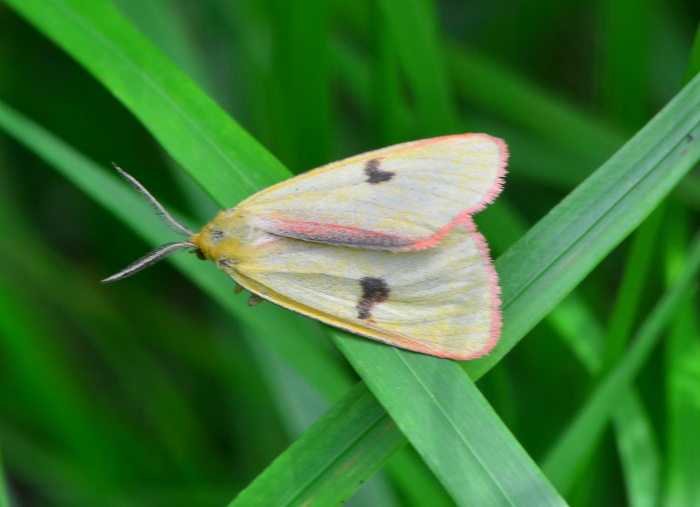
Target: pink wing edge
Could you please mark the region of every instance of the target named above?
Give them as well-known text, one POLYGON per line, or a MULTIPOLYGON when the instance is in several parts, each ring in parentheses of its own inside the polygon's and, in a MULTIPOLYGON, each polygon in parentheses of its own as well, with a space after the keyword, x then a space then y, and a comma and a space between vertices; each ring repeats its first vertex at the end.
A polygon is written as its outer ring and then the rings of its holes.
POLYGON ((492 316, 491 333, 488 343, 481 349, 471 354, 464 356, 449 354, 442 354, 427 347, 414 347, 407 349, 439 357, 447 358, 460 361, 474 359, 486 355, 495 346, 499 339, 502 327, 501 310, 501 291, 498 281, 498 275, 494 267, 492 262, 488 245, 484 237, 477 229, 470 215, 460 215, 460 217, 443 229, 439 234, 444 235, 458 223, 464 224, 468 229, 476 242, 487 269, 490 287, 492 316))
POLYGON ((465 360, 474 359, 487 354, 496 344, 500 335, 502 327, 501 310, 501 291, 498 282, 498 275, 493 265, 488 245, 484 237, 477 229, 472 219, 472 215, 484 209, 487 205, 492 203, 502 190, 506 173, 506 167, 509 155, 506 143, 501 139, 485 134, 464 134, 464 136, 477 136, 489 138, 499 146, 500 156, 498 173, 493 186, 481 202, 475 206, 466 210, 432 237, 424 241, 410 246, 407 250, 428 248, 436 246, 440 241, 452 228, 461 223, 467 227, 477 244, 488 271, 492 304, 492 332, 488 343, 481 350, 466 356, 460 356, 445 354, 441 354, 428 350, 415 350, 439 357, 443 357, 458 360, 465 360))

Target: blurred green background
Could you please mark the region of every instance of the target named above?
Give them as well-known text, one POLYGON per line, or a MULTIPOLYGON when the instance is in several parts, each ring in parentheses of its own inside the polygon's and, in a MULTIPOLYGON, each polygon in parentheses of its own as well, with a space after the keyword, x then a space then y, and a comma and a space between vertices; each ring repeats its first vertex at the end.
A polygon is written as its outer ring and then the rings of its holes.
MULTIPOLYGON (((695 69, 691 55, 700 12, 697 2, 608 1, 385 1, 359 2, 112 0, 108 2, 293 173, 351 155, 403 141, 462 132, 484 132, 506 139, 511 155, 504 199, 521 222, 501 222, 498 203, 476 218, 497 257, 607 159, 679 91, 695 69)), ((97 283, 147 252, 150 246, 13 135, 6 123, 0 133, 0 448, 8 493, 23 505, 222 505, 235 497, 358 379, 321 327, 280 311, 271 313, 277 341, 284 342, 289 321, 302 329, 308 343, 289 342, 290 355, 260 339, 165 262, 114 286, 97 283), (291 355, 325 358, 335 368, 332 372, 300 371, 291 355), (325 390, 314 387, 313 376, 325 379, 325 390)), ((661 295, 675 264, 684 258, 684 242, 698 224, 698 174, 682 182, 643 251, 652 259, 629 279, 623 277, 635 260, 623 242, 576 291, 588 312, 563 314, 542 324, 479 382, 479 387, 527 452, 540 463, 597 382, 564 334, 610 336, 611 329, 632 331, 661 295), (629 311, 615 311, 622 279, 639 300, 629 311)), ((0 102, 41 127, 108 172, 112 160, 135 176, 165 205, 199 228, 220 208, 179 169, 145 127, 102 84, 13 10, 0 1, 0 102)), ((635 381, 646 410, 647 455, 637 458, 648 475, 648 495, 635 490, 620 461, 622 441, 609 432, 590 445, 590 455, 564 497, 572 505, 653 505, 681 498, 687 506, 700 503, 700 488, 687 485, 699 476, 700 357, 696 300, 677 315, 684 364, 670 363, 662 345, 650 358, 635 381), (677 411, 695 405, 693 413, 679 419, 677 411)), ((348 500, 351 505, 446 505, 452 502, 429 472, 395 469, 375 475, 348 500), (427 480, 423 490, 408 488, 413 473, 427 480)), ((245 304, 225 276, 216 274, 222 289, 245 304)), ((267 319, 269 314, 252 308, 250 319, 267 319)))

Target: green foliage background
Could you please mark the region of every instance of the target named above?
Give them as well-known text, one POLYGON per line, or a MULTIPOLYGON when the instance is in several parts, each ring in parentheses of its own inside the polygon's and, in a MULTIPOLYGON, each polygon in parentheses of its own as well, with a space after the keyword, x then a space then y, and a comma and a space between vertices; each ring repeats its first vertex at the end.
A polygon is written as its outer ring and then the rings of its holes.
POLYGON ((695 238, 700 207, 700 77, 699 7, 693 2, 603 2, 309 1, 7 0, 0 2, 0 374, 0 507, 14 500, 27 505, 333 505, 345 500, 351 505, 700 505, 700 327, 696 286, 700 244, 695 238), (503 286, 504 330, 501 342, 487 358, 463 363, 417 355, 334 331, 265 303, 252 309, 215 268, 184 254, 118 284, 103 286, 97 282, 173 236, 109 169, 112 160, 131 173, 193 229, 262 187, 312 167, 391 143, 461 132, 485 132, 506 139, 511 153, 506 191, 476 219, 492 248, 503 286))

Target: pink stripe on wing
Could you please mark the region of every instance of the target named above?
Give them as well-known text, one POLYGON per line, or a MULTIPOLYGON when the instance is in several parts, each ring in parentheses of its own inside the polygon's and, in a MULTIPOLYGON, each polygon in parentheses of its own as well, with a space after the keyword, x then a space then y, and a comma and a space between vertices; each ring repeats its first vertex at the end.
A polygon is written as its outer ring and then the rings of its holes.
POLYGON ((400 251, 416 242, 416 238, 404 238, 389 234, 363 229, 357 227, 301 220, 270 217, 257 217, 256 221, 257 225, 267 232, 279 235, 307 241, 318 242, 339 246, 346 246, 358 248, 373 248, 400 251))

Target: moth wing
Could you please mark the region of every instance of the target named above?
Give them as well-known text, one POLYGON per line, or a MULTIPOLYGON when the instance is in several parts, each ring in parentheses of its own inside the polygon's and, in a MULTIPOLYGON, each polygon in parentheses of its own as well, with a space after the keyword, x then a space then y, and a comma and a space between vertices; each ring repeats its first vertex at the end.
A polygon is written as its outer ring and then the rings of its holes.
POLYGON ((274 234, 310 241, 363 248, 387 249, 396 251, 433 246, 437 242, 430 240, 442 230, 462 217, 477 212, 494 199, 500 191, 507 158, 506 147, 502 140, 483 134, 464 134, 410 142, 366 153, 321 167, 259 192, 237 206, 256 227, 274 234))
POLYGON ((219 263, 221 267, 242 286, 268 300, 306 316, 352 332, 399 347, 433 355, 458 359, 469 359, 486 353, 495 343, 500 331, 500 318, 497 280, 482 238, 468 220, 455 226, 435 248, 396 253, 387 251, 354 249, 269 235, 268 242, 248 251, 245 257, 236 259, 236 263, 219 263))

